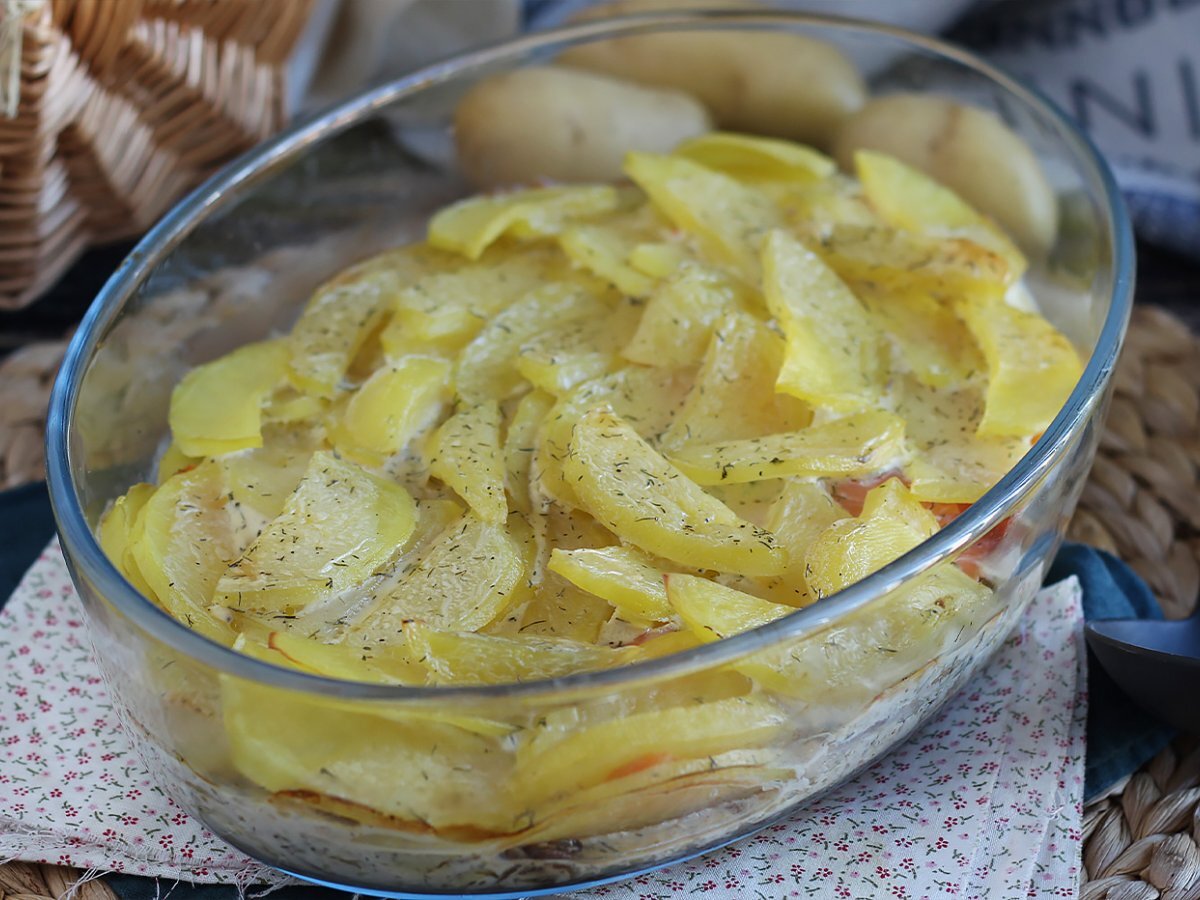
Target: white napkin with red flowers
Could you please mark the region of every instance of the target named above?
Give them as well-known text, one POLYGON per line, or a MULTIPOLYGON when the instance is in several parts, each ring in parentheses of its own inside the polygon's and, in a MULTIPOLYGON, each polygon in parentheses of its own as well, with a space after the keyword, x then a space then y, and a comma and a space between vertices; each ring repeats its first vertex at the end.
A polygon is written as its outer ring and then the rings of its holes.
MULTIPOLYGON (((793 816, 741 842, 689 862, 572 896, 634 900, 686 897, 942 898, 950 896, 998 899, 1076 895, 1080 870, 1085 705, 1080 590, 1073 579, 1042 591, 998 654, 937 717, 884 760, 793 816)), ((291 880, 241 855, 179 809, 152 781, 115 717, 93 656, 77 596, 56 542, 47 548, 0 613, 0 861, 19 859, 205 883, 282 883, 291 880)))

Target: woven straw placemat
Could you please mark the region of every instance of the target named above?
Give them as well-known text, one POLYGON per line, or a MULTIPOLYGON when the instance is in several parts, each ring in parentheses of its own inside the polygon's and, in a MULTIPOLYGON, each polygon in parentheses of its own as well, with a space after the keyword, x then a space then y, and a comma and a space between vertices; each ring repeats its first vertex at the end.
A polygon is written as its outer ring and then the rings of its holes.
MULTIPOLYGON (((1200 586, 1200 364, 1200 340, 1176 317, 1160 308, 1136 308, 1115 381, 1115 392, 1098 458, 1070 529, 1070 537, 1112 551, 1134 567, 1153 588, 1168 618, 1185 618, 1195 607, 1200 586)), ((1083 900, 1200 900, 1200 741, 1186 738, 1169 747, 1118 788, 1085 809, 1083 900)), ((0 362, 0 488, 42 478, 43 418, 52 378, 65 348, 61 341, 30 345, 0 362)), ((0 900, 46 900, 60 897, 83 873, 55 866, 13 863, 0 867, 0 900)), ((84 882, 74 896, 80 900, 116 900, 102 879, 84 882)))

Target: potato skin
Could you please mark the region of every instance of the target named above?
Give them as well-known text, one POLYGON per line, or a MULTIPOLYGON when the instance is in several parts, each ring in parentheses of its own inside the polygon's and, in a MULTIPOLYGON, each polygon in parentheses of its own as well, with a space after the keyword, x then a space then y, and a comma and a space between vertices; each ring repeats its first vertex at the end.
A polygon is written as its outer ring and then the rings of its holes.
POLYGON ((1044 255, 1054 243, 1058 221, 1057 198, 1031 148, 993 113, 933 95, 900 93, 873 99, 844 123, 835 143, 834 154, 844 170, 854 171, 853 153, 860 148, 883 152, 923 171, 952 189, 976 209, 994 218, 1017 242, 1024 251, 1036 257, 1044 255))
POLYGON ((609 76, 558 66, 521 68, 483 80, 462 99, 455 114, 455 133, 460 167, 480 187, 495 187, 529 183, 543 178, 562 182, 618 180, 626 151, 667 152, 682 141, 712 129, 708 113, 697 100, 680 92, 649 88, 609 76))
MULTIPOLYGON (((697 31, 639 35, 579 45, 564 52, 558 60, 566 64, 622 76, 643 84, 686 91, 706 104, 719 128, 791 139, 823 148, 830 147, 841 121, 862 106, 868 94, 859 71, 834 45, 802 35, 786 33, 697 31)), ((725 0, 618 0, 587 9, 576 21, 681 8, 712 7, 759 9, 761 5, 725 0)))

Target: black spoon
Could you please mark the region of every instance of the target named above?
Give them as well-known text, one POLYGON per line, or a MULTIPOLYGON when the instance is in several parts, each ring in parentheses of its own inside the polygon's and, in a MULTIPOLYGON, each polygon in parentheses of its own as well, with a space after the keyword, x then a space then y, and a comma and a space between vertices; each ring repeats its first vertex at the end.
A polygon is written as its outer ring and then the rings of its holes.
POLYGON ((1084 627, 1088 644, 1106 672, 1141 707, 1181 731, 1200 733, 1200 608, 1188 619, 1173 621, 1138 619, 1122 619, 1090 622, 1084 627))

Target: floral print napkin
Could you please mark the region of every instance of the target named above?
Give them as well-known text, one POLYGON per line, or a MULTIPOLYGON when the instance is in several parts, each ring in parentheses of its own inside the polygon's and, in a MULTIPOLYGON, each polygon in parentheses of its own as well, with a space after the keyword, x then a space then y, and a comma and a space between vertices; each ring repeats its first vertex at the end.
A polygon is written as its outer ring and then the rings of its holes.
MULTIPOLYGON (((1041 592, 999 654, 930 723, 885 759, 800 812, 744 841, 686 863, 572 896, 616 900, 664 900, 677 897, 736 898, 1010 898, 1076 896, 1080 869, 1084 736, 1086 705, 1080 588, 1073 578, 1041 592)), ((57 543, 50 544, 0 613, 0 860, 22 859, 213 884, 285 883, 289 880, 235 851, 178 808, 151 780, 117 721, 92 654, 82 613, 57 543)))

